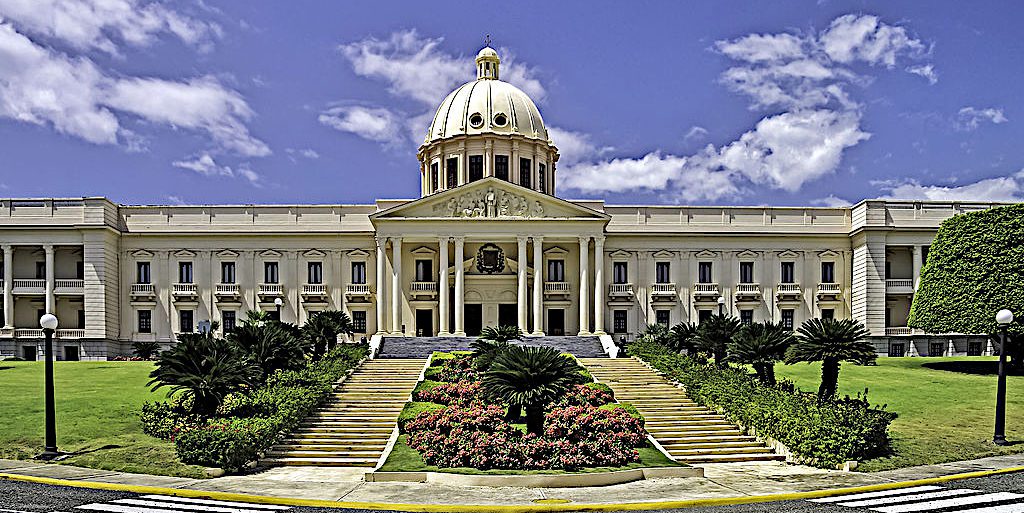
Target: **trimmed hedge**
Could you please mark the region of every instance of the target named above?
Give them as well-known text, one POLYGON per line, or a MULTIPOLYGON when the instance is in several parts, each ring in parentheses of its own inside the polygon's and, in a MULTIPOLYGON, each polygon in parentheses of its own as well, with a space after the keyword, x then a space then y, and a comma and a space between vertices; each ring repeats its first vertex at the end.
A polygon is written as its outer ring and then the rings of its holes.
POLYGON ((423 402, 411 401, 406 403, 399 415, 397 424, 402 433, 407 433, 406 428, 407 424, 424 412, 433 412, 438 410, 445 409, 444 405, 428 402, 423 402))
POLYGON ((216 417, 198 420, 181 415, 181 405, 164 403, 145 406, 142 418, 144 431, 154 436, 167 438, 175 442, 178 457, 185 463, 222 468, 230 472, 238 472, 277 442, 283 434, 293 429, 333 392, 333 385, 364 358, 368 351, 365 345, 344 345, 333 350, 321 360, 309 364, 301 370, 279 371, 270 376, 264 385, 247 393, 231 395, 219 408, 216 417))
POLYGON ((756 430, 758 435, 770 437, 786 445, 793 453, 822 468, 833 468, 849 460, 862 460, 884 453, 889 447, 888 425, 898 416, 881 408, 871 408, 865 395, 820 404, 814 394, 806 394, 785 385, 770 387, 761 384, 741 369, 717 366, 697 361, 675 353, 655 343, 637 342, 627 346, 629 354, 640 358, 684 385, 690 398, 698 403, 720 411, 732 421, 756 430))

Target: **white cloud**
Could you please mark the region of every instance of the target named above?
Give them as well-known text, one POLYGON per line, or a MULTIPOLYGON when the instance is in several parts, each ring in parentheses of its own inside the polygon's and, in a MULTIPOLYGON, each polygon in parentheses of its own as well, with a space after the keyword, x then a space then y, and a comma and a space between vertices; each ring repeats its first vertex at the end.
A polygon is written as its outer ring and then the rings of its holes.
POLYGON ((977 108, 969 106, 959 109, 955 125, 958 129, 968 131, 975 130, 984 122, 989 122, 995 124, 1000 124, 1008 121, 1004 114, 1002 109, 996 108, 977 108))
POLYGON ((938 74, 936 73, 932 64, 927 64, 925 65, 921 65, 911 66, 906 68, 907 72, 921 76, 927 79, 930 84, 935 85, 938 81, 938 74))
POLYGON ((880 64, 890 67, 894 66, 899 56, 917 57, 923 55, 927 49, 921 41, 908 35, 906 28, 882 23, 877 16, 848 14, 836 18, 827 30, 821 34, 820 42, 824 51, 833 61, 845 64, 861 61, 874 65, 880 64))
POLYGON ((111 54, 118 54, 118 44, 122 43, 134 46, 148 46, 161 35, 171 35, 188 44, 201 45, 221 35, 221 28, 216 24, 180 14, 160 2, 140 0, 0 0, 0 17, 10 20, 25 32, 62 41, 79 50, 95 49, 111 54))
POLYGON ((1012 175, 985 179, 966 185, 958 186, 923 185, 913 179, 900 183, 881 186, 888 194, 881 199, 958 201, 1024 202, 1024 169, 1012 175))
POLYGON ((850 201, 840 198, 834 195, 830 195, 826 197, 815 199, 810 201, 810 204, 819 206, 830 207, 846 207, 852 204, 850 201))
POLYGON ((208 177, 222 176, 223 177, 237 177, 246 179, 249 183, 256 186, 260 186, 260 175, 251 169, 247 163, 235 168, 225 165, 218 164, 212 156, 208 153, 204 153, 190 160, 173 161, 172 165, 179 168, 189 170, 208 177))
POLYGON ((288 148, 284 151, 294 160, 294 157, 300 157, 312 160, 320 159, 320 154, 316 151, 310 148, 299 149, 293 148, 288 148))
POLYGON ((17 31, 11 24, 0 23, 0 117, 41 125, 50 125, 57 131, 98 144, 123 144, 130 150, 146 147, 142 137, 124 127, 122 117, 127 113, 148 122, 183 129, 205 132, 220 147, 245 156, 263 156, 271 153, 266 144, 250 134, 245 124, 253 117, 253 112, 239 93, 223 86, 215 78, 203 77, 182 81, 136 77, 120 77, 106 73, 87 57, 75 57, 41 46, 17 31))
POLYGON ((706 129, 700 126, 694 125, 687 132, 684 136, 684 141, 698 140, 706 137, 708 133, 706 129))
POLYGON ((715 47, 718 51, 735 60, 754 63, 768 61, 774 61, 797 58, 805 54, 805 40, 795 35, 782 33, 780 34, 752 34, 729 41, 719 41, 715 43, 715 47))
POLYGON ((610 147, 599 147, 594 144, 590 135, 582 132, 572 131, 552 126, 547 128, 549 136, 559 151, 559 165, 568 166, 584 160, 593 160, 602 156, 614 149, 610 147))
POLYGON ((560 186, 587 193, 610 191, 624 192, 629 191, 642 191, 655 192, 673 188, 685 201, 712 201, 740 193, 732 174, 726 171, 715 171, 702 166, 690 166, 689 158, 652 152, 639 158, 618 158, 600 162, 581 163, 561 169, 559 176, 560 186))
POLYGON ((397 115, 388 109, 351 105, 349 106, 335 106, 321 113, 318 119, 320 123, 340 131, 352 133, 366 139, 394 146, 404 140, 405 135, 397 115))

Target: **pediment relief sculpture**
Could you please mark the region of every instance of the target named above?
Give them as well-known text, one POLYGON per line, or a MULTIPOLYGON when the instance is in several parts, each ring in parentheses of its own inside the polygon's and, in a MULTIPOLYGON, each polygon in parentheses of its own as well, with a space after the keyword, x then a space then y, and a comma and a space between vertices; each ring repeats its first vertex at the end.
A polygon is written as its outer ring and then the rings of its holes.
POLYGON ((531 201, 524 195, 520 195, 491 187, 484 190, 472 190, 451 198, 434 206, 434 211, 449 217, 474 218, 538 218, 544 216, 544 208, 539 201, 531 201))

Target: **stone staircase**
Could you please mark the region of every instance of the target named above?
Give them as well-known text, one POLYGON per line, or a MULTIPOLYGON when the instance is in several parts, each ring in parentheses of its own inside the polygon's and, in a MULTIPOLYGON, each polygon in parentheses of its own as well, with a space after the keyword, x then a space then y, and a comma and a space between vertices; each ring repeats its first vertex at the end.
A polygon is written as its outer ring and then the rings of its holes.
POLYGON ((277 445, 271 448, 259 463, 265 466, 313 465, 321 466, 375 467, 396 425, 398 416, 413 390, 426 363, 426 358, 411 359, 369 360, 359 367, 349 377, 316 412, 302 421, 298 427, 277 445))
MULTIPOLYGON (((448 352, 452 351, 471 350, 471 345, 475 338, 471 337, 384 337, 377 358, 381 359, 404 358, 427 358, 435 351, 448 352)), ((542 346, 553 347, 563 352, 570 353, 581 358, 598 358, 607 356, 598 337, 560 336, 544 336, 540 337, 524 337, 523 342, 514 342, 519 345, 542 346)))
POLYGON ((630 358, 609 359, 605 358, 589 358, 580 360, 596 379, 612 388, 617 400, 632 403, 645 418, 647 430, 676 461, 691 464, 783 460, 784 456, 776 454, 753 436, 744 435, 737 427, 722 416, 693 402, 684 391, 637 360, 630 358))

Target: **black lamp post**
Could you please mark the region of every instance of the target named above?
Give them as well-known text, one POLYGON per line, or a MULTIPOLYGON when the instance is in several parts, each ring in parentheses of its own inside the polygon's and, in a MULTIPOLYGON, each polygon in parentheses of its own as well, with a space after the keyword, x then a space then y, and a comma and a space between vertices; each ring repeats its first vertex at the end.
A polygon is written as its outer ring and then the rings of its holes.
POLYGON ((283 304, 283 300, 279 297, 275 299, 274 303, 276 307, 276 309, 277 321, 281 321, 281 308, 283 304))
POLYGON ((53 335, 58 325, 58 318, 52 314, 47 313, 40 318, 40 323, 45 339, 44 354, 45 364, 45 439, 44 452, 36 457, 41 460, 51 460, 57 458, 60 454, 57 449, 56 440, 53 365, 53 335))
POLYGON ((1005 413, 1006 391, 1006 373, 1005 369, 1006 355, 1006 349, 1009 341, 1007 331, 1008 326, 1013 320, 1013 315, 1011 311, 1006 309, 1002 309, 996 315, 996 320, 1001 332, 1001 340, 999 352, 998 379, 997 390, 995 427, 993 441, 995 445, 1009 445, 1005 438, 1005 413))
POLYGON ((720 296, 717 301, 718 305, 718 312, 719 316, 722 316, 724 312, 724 306, 726 301, 724 297, 720 296))

